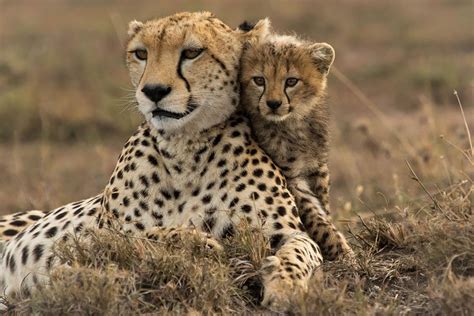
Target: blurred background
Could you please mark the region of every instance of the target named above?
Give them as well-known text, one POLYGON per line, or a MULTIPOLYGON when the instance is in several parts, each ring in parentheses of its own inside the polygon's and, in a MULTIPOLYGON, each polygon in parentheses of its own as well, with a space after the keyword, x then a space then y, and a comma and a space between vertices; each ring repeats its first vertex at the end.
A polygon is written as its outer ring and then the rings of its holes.
POLYGON ((361 0, 330 1, 207 1, 29 0, 0 0, 0 214, 34 208, 47 209, 95 194, 105 187, 123 145, 142 119, 130 101, 133 93, 124 62, 124 44, 128 22, 133 19, 143 20, 165 16, 181 11, 209 10, 233 28, 245 20, 254 21, 264 17, 271 18, 275 31, 290 34, 297 33, 308 40, 329 42, 336 50, 335 66, 329 77, 329 104, 332 115, 331 133, 332 139, 330 164, 333 182, 331 193, 333 211, 340 220, 350 220, 355 214, 388 213, 403 205, 420 203, 428 197, 407 166, 407 160, 428 191, 433 194, 467 177, 472 180, 474 169, 461 151, 469 147, 467 134, 458 102, 452 91, 457 90, 468 122, 472 129, 474 125, 473 93, 474 9, 472 1, 444 0, 393 1, 361 0))

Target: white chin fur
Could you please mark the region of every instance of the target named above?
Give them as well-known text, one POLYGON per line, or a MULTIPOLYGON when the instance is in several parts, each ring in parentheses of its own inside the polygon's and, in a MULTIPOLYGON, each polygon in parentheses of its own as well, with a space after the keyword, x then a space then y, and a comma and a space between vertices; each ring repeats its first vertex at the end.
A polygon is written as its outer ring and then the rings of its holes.
POLYGON ((272 114, 268 114, 264 116, 266 120, 274 122, 280 122, 285 120, 291 114, 287 114, 283 116, 272 114))
POLYGON ((180 119, 176 119, 164 117, 154 117, 150 115, 151 118, 146 120, 151 123, 151 125, 157 129, 159 129, 167 131, 174 131, 184 126, 188 120, 188 116, 192 116, 192 113, 187 116, 180 119))
POLYGON ((195 120, 196 115, 200 112, 200 108, 195 109, 195 110, 184 117, 177 119, 166 117, 155 117, 150 113, 145 116, 148 122, 157 129, 160 129, 173 132, 182 128, 190 123, 195 120))

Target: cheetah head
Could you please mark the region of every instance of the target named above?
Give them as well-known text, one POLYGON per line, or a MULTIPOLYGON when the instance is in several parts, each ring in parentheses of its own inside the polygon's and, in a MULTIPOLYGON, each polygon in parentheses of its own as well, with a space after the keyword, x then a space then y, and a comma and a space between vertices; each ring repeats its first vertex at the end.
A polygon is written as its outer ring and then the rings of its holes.
POLYGON ((207 12, 181 13, 167 17, 146 22, 132 21, 129 25, 127 51, 127 64, 132 83, 136 90, 135 96, 138 103, 138 108, 150 124, 159 130, 173 133, 187 131, 194 133, 223 122, 235 110, 239 100, 239 88, 238 77, 240 57, 243 44, 250 39, 266 36, 269 27, 266 19, 258 22, 254 28, 246 31, 234 30, 207 12))
POLYGON ((242 103, 248 112, 259 116, 268 121, 280 122, 289 118, 304 119, 313 108, 322 104, 321 99, 325 95, 327 74, 334 60, 334 49, 327 43, 307 43, 292 36, 272 35, 262 40, 252 40, 245 46, 245 50, 242 55, 241 65, 242 103))

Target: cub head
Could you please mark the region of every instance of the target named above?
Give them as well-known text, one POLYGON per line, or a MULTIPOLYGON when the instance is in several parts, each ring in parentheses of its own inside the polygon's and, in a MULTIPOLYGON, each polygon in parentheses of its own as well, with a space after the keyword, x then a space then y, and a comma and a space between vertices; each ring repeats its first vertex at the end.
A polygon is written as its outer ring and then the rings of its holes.
POLYGON ((164 18, 144 22, 132 21, 129 25, 127 51, 127 64, 132 83, 136 90, 135 95, 139 109, 149 123, 157 129, 167 132, 183 132, 184 129, 193 132, 197 132, 223 122, 235 110, 239 100, 239 85, 238 81, 239 64, 243 43, 247 41, 265 36, 268 32, 268 20, 262 20, 253 28, 245 32, 232 29, 207 12, 181 13, 164 18))
POLYGON ((257 115, 269 121, 280 122, 292 117, 296 119, 303 119, 316 106, 321 104, 321 98, 325 95, 326 85, 326 78, 335 56, 334 49, 327 43, 309 43, 301 41, 291 36, 272 35, 261 41, 253 40, 246 44, 242 56, 241 65, 242 103, 244 109, 252 115, 257 115))

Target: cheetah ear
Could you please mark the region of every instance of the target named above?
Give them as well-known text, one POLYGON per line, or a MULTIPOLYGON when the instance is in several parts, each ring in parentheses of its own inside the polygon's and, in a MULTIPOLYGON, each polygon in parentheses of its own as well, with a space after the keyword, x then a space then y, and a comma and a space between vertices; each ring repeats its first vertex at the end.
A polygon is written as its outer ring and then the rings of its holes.
POLYGON ((309 51, 312 59, 317 68, 323 75, 328 75, 330 68, 334 61, 335 57, 335 52, 332 46, 326 43, 316 43, 309 46, 309 51))
POLYGON ((264 18, 266 19, 259 20, 257 23, 253 24, 246 21, 239 25, 236 31, 241 34, 244 42, 258 41, 264 39, 270 34, 271 30, 271 24, 269 18, 264 18))
POLYGON ((131 37, 137 33, 142 29, 144 24, 143 23, 136 20, 134 20, 130 22, 128 26, 128 36, 131 37))

